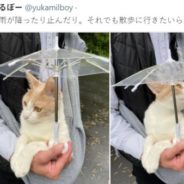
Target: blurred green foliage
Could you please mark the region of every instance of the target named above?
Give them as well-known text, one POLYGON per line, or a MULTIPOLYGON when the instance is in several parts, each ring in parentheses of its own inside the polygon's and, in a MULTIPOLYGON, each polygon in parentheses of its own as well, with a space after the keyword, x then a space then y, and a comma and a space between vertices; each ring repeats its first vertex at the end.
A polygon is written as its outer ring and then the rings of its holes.
POLYGON ((79 33, 80 37, 85 41, 88 48, 87 52, 88 52, 98 55, 106 57, 109 57, 109 33, 79 33))

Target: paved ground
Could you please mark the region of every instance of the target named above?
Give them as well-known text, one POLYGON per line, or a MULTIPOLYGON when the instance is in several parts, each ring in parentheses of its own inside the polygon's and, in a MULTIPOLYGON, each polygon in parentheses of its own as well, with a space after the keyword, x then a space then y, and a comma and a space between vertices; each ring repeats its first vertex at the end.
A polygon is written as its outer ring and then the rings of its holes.
POLYGON ((85 161, 80 175, 75 184, 108 184, 109 178, 109 116, 108 118, 109 112, 109 76, 106 74, 99 75, 84 77, 80 77, 80 91, 81 99, 82 117, 87 139, 87 144, 85 161))
MULTIPOLYGON (((80 175, 75 184, 108 184, 109 178, 109 127, 108 116, 109 108, 108 110, 109 94, 109 79, 108 75, 99 75, 87 77, 82 77, 80 80, 81 107, 82 111, 82 117, 86 133, 87 139, 86 157, 84 165, 80 175)), ((122 157, 117 157, 112 149, 111 152, 111 162, 112 166, 111 177, 111 184, 136 184, 135 179, 131 173, 132 168, 130 163, 122 157)))
POLYGON ((114 149, 111 149, 111 184, 136 184, 136 182, 134 176, 132 174, 132 167, 131 163, 121 156, 116 156, 114 149))

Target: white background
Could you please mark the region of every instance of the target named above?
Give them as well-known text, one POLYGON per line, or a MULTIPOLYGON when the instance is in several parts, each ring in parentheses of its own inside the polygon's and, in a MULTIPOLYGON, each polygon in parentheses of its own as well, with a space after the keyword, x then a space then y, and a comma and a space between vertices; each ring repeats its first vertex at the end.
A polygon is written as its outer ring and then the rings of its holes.
POLYGON ((73 5, 78 8, 71 13, 61 12, 40 12, 34 13, 26 12, 24 9, 20 10, 16 10, 12 12, 4 12, 0 11, 0 16, 23 16, 24 18, 44 16, 48 17, 51 16, 55 17, 62 16, 78 16, 80 20, 84 23, 81 25, 32 25, 4 25, 0 24, 0 32, 12 32, 10 31, 18 32, 23 31, 27 32, 44 31, 82 32, 128 32, 126 31, 136 32, 145 31, 143 32, 152 31, 172 31, 179 32, 184 31, 184 21, 180 26, 179 24, 157 25, 143 25, 145 24, 137 25, 111 25, 91 25, 86 21, 89 16, 115 17, 124 16, 157 16, 176 17, 180 16, 184 19, 184 4, 182 0, 174 0, 176 1, 166 0, 153 1, 145 0, 125 0, 127 1, 119 0, 57 0, 41 0, 43 1, 35 0, 28 0, 30 1, 22 0, 16 0, 12 1, 8 0, 4 1, 1 0, 0 3, 16 3, 16 5, 21 5, 23 6, 28 3, 34 5, 38 4, 53 5, 59 3, 63 5, 73 5))

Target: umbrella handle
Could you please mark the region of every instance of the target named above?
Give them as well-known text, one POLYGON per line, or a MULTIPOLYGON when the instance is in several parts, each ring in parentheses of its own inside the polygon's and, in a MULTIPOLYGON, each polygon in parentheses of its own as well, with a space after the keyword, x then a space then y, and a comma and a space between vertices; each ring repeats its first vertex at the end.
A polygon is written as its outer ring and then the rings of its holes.
POLYGON ((180 124, 178 122, 176 125, 176 136, 177 140, 180 140, 181 139, 180 128, 180 124))
POLYGON ((175 115, 176 127, 176 138, 179 140, 181 138, 180 131, 180 126, 178 118, 177 107, 176 98, 175 87, 173 84, 171 87, 173 98, 174 111, 175 115))
POLYGON ((53 133, 54 140, 54 144, 57 144, 59 141, 59 123, 58 122, 54 122, 53 133))
POLYGON ((173 84, 171 87, 173 98, 173 103, 174 107, 175 119, 177 125, 179 121, 178 120, 178 114, 177 107, 176 98, 175 87, 173 84))
POLYGON ((58 113, 59 103, 58 105, 59 97, 59 86, 58 82, 59 84, 58 76, 53 77, 55 78, 55 122, 58 123, 58 113))

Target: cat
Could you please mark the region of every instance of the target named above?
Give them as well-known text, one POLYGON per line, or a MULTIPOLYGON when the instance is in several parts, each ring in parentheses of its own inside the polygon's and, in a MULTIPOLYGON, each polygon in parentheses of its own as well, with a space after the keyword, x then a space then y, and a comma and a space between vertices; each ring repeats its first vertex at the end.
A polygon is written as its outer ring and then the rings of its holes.
MULTIPOLYGON (((160 156, 164 149, 172 147, 177 141, 176 130, 176 125, 172 94, 171 85, 166 85, 155 83, 151 84, 148 84, 149 89, 154 93, 156 97, 155 101, 153 101, 145 112, 144 123, 147 136, 145 140, 143 154, 141 159, 143 167, 145 168, 148 173, 154 173, 158 169, 159 165, 160 156)), ((175 85, 176 99, 178 112, 178 116, 180 127, 180 133, 182 139, 184 136, 184 117, 181 111, 184 109, 184 83, 179 83, 175 85)))
MULTIPOLYGON (((55 109, 55 96, 54 98, 55 90, 55 80, 51 77, 44 83, 35 78, 31 73, 27 72, 26 75, 29 84, 29 88, 25 95, 23 96, 22 101, 23 110, 22 111, 20 117, 21 126, 20 131, 20 136, 17 141, 15 149, 10 161, 11 167, 17 177, 23 177, 29 172, 32 160, 34 156, 38 151, 42 151, 47 150, 54 144, 53 135, 53 128, 55 109)), ((58 112, 59 118, 58 120, 59 124, 59 142, 66 144, 70 139, 69 131, 66 122, 64 113, 63 96, 62 92, 59 90, 59 108, 58 112)))

